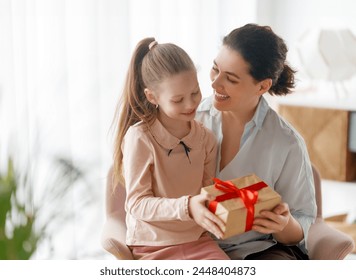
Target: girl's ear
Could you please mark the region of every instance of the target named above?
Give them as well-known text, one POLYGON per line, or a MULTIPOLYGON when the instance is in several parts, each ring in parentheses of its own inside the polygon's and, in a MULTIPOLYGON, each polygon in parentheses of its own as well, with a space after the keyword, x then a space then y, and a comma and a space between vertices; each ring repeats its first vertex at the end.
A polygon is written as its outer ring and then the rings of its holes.
POLYGON ((272 79, 268 78, 269 79, 266 79, 260 82, 260 90, 258 91, 258 95, 261 95, 265 93, 271 88, 272 84, 272 79))
POLYGON ((147 88, 145 88, 144 91, 146 97, 148 101, 154 105, 157 105, 157 102, 155 97, 153 91, 147 88))

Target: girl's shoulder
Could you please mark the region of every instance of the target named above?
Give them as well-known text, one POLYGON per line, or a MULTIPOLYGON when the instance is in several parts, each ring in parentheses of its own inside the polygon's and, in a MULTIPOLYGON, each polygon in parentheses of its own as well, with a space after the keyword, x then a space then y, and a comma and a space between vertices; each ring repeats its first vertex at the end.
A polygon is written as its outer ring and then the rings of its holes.
POLYGON ((200 139, 201 143, 204 143, 209 145, 218 143, 215 135, 212 130, 211 130, 205 126, 202 122, 198 120, 194 120, 193 123, 195 123, 196 129, 198 133, 196 134, 199 135, 200 135, 200 139))
POLYGON ((215 135, 212 130, 205 126, 201 121, 197 120, 195 120, 195 121, 200 128, 203 132, 203 134, 207 136, 208 137, 215 137, 215 135))
POLYGON ((125 135, 125 138, 142 137, 147 134, 148 130, 147 124, 142 121, 139 122, 129 127, 125 135))

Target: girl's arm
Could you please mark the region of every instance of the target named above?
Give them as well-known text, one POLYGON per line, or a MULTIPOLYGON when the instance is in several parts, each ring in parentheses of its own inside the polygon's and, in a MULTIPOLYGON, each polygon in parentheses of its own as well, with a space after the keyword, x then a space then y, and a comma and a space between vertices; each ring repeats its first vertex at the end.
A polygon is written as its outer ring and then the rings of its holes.
MULTIPOLYGON (((224 222, 214 214, 208 210, 207 206, 208 201, 216 199, 210 195, 206 194, 201 194, 191 198, 189 202, 189 212, 191 216, 195 221, 199 225, 208 231, 212 233, 218 238, 222 238, 223 232, 221 229, 225 227, 224 222)), ((217 164, 217 141, 215 135, 209 130, 205 127, 205 151, 206 155, 204 165, 204 173, 202 185, 205 186, 211 185, 213 182, 213 177, 215 177, 216 168, 217 164)))
POLYGON ((212 180, 215 176, 216 172, 217 162, 218 144, 215 135, 209 129, 205 128, 205 134, 206 132, 205 139, 206 139, 205 144, 205 151, 206 155, 204 165, 204 173, 202 185, 203 187, 213 184, 213 180, 212 180))

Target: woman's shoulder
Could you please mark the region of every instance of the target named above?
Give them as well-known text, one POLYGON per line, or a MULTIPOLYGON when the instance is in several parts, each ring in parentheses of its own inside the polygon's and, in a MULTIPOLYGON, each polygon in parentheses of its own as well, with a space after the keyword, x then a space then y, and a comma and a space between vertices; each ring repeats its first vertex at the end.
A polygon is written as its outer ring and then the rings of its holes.
POLYGON ((287 140, 290 144, 294 143, 300 145, 305 145, 304 139, 303 138, 296 128, 294 127, 286 120, 276 112, 272 109, 270 109, 267 114, 267 119, 266 125, 267 123, 268 128, 273 134, 274 135, 282 140, 287 140))

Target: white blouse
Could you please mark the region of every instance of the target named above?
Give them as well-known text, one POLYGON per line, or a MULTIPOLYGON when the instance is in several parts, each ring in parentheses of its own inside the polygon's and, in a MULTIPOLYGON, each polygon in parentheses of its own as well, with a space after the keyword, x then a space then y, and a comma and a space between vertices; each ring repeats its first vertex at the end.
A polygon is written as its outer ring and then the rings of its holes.
MULTIPOLYGON (((221 112, 214 108, 212 96, 202 101, 197 113, 196 119, 214 132, 218 140, 219 147, 216 176, 224 181, 254 173, 264 181, 282 196, 282 200, 288 204, 292 215, 301 224, 304 234, 304 238, 298 245, 303 252, 307 253, 306 241, 310 225, 314 222, 316 215, 316 210, 313 175, 311 165, 306 146, 303 139, 295 129, 270 108, 264 97, 261 97, 259 104, 253 117, 246 125, 241 139, 239 151, 233 160, 220 171, 219 163, 221 158, 222 126, 221 112)), ((262 234, 254 231, 250 231, 224 240, 218 240, 219 244, 232 259, 243 259, 246 255, 264 250, 277 243, 271 235, 262 234)))

